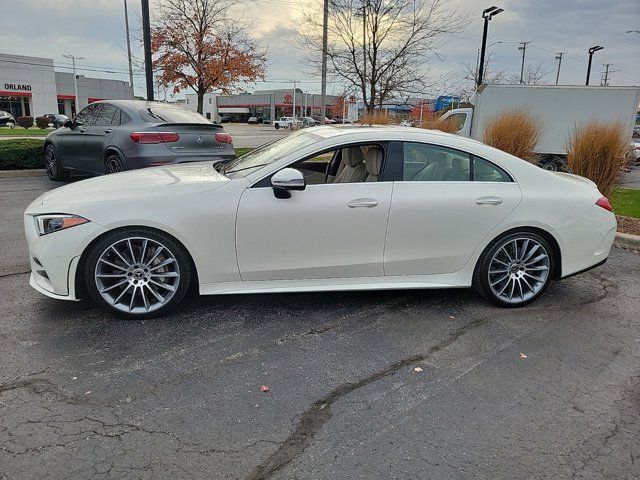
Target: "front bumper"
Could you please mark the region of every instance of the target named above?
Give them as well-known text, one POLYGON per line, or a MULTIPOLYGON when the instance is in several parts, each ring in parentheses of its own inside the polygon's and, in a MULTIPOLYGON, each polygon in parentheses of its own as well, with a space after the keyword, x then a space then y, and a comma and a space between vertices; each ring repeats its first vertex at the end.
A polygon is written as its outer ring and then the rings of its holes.
POLYGON ((30 285, 40 292, 53 298, 69 300, 77 300, 75 285, 76 272, 81 255, 91 241, 106 231, 104 227, 92 222, 42 236, 38 236, 33 215, 25 214, 24 219, 25 235, 28 243, 30 264, 31 268, 30 285))

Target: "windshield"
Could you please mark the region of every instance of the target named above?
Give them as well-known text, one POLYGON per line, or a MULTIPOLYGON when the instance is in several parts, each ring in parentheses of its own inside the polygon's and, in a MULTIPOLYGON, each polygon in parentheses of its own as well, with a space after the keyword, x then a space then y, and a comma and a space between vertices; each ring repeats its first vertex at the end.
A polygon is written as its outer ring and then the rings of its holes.
POLYGON ((243 177, 252 173, 258 168, 268 165, 307 146, 317 142, 321 137, 307 132, 297 132, 281 139, 268 143, 242 156, 237 158, 226 164, 224 170, 225 174, 231 178, 239 177, 243 177))

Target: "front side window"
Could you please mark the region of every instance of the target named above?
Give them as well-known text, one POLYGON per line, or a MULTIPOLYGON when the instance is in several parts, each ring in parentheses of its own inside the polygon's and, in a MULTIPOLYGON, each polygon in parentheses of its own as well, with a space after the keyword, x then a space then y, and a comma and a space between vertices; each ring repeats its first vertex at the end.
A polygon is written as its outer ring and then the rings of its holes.
POLYGON ((455 127, 457 132, 463 128, 466 121, 467 115, 466 113, 455 113, 457 114, 452 114, 447 120, 451 122, 455 127))
POLYGON ((90 104, 82 110, 79 113, 76 118, 76 122, 80 123, 86 126, 92 125, 95 123, 98 111, 100 107, 100 104, 90 104))
POLYGON ((421 143, 405 142, 403 148, 403 181, 469 181, 471 177, 471 154, 444 147, 421 143))

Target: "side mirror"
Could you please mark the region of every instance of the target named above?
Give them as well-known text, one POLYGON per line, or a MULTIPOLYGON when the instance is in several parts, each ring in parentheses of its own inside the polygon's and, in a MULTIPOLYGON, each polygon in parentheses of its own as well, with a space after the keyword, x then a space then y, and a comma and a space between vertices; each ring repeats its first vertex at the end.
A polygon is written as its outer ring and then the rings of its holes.
POLYGON ((74 125, 72 120, 68 120, 64 122, 63 126, 66 128, 72 129, 74 125))
POLYGON ((302 173, 298 170, 291 168, 285 168, 272 175, 271 182, 273 188, 275 197, 281 199, 291 198, 291 194, 290 191, 295 190, 304 190, 306 187, 306 182, 302 173))

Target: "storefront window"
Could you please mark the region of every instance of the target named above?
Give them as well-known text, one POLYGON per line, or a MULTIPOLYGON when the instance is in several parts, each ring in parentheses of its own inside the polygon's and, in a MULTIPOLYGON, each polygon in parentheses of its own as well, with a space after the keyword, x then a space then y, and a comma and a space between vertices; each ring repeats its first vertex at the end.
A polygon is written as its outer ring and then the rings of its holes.
POLYGON ((30 98, 26 97, 0 97, 0 110, 9 112, 13 116, 17 118, 24 115, 30 115, 30 98))

